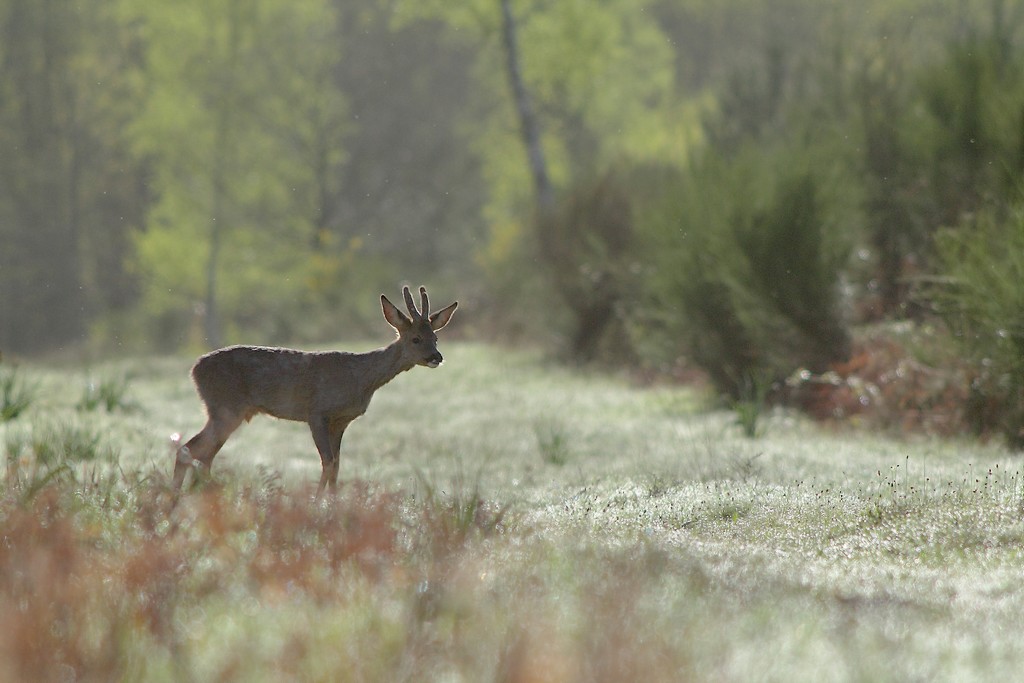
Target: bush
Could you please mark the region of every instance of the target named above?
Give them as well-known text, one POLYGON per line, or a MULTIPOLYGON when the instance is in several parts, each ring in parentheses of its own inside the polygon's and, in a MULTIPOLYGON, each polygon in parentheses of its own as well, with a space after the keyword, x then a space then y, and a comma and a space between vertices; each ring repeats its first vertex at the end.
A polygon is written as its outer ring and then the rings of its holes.
POLYGON ((635 364, 636 356, 627 331, 642 269, 642 257, 637 248, 637 216, 677 172, 672 168, 656 164, 631 164, 622 161, 611 168, 575 179, 553 207, 523 224, 512 222, 495 226, 488 246, 477 256, 494 301, 493 318, 483 323, 499 330, 504 342, 521 337, 544 340, 545 344, 557 348, 562 356, 576 363, 608 361, 616 365, 635 364), (524 273, 536 273, 541 277, 524 277, 524 273), (540 299, 544 306, 533 305, 540 299))
POLYGON ((938 248, 945 274, 936 291, 937 307, 954 334, 972 368, 971 391, 968 413, 975 430, 982 433, 995 430, 1003 434, 1012 448, 1024 448, 1024 287, 1024 207, 1017 207, 1004 217, 993 211, 983 212, 974 220, 939 235, 938 248))
POLYGON ((739 306, 746 323, 767 345, 771 365, 785 371, 795 361, 819 371, 834 362, 849 358, 850 338, 840 313, 839 296, 840 277, 847 255, 828 243, 824 213, 816 180, 809 174, 802 173, 792 178, 784 178, 777 187, 768 207, 756 213, 749 222, 737 226, 736 243, 745 260, 740 277, 747 276, 734 290, 734 297, 747 299, 739 306))
POLYGON ((968 431, 965 407, 968 403, 967 365, 946 330, 939 325, 905 322, 878 325, 858 330, 850 361, 833 365, 826 373, 818 374, 802 371, 787 379, 787 401, 818 420, 848 420, 862 427, 874 430, 882 429, 897 433, 915 432, 948 437, 968 431))
POLYGON ((571 328, 568 334, 568 353, 574 359, 586 362, 594 359, 602 338, 615 320, 616 308, 624 292, 629 259, 632 255, 633 228, 631 202, 615 175, 608 174, 592 182, 581 183, 571 190, 558 208, 549 215, 541 215, 536 226, 538 241, 548 278, 557 294, 564 302, 571 317, 571 328))
POLYGON ((726 163, 715 159, 698 167, 661 210, 648 216, 652 271, 648 280, 649 319, 655 335, 663 337, 662 352, 688 355, 709 374, 716 388, 733 401, 747 399, 750 386, 780 380, 802 366, 818 372, 848 356, 851 341, 840 311, 840 278, 847 252, 831 232, 820 179, 799 168, 776 174, 777 168, 747 155, 726 163))
POLYGON ((624 329, 627 304, 635 287, 635 276, 638 257, 636 250, 635 207, 646 199, 646 189, 659 184, 671 171, 654 166, 621 166, 597 175, 577 180, 554 209, 535 220, 536 246, 548 286, 563 305, 566 355, 578 362, 589 362, 604 357, 619 363, 633 359, 624 329))

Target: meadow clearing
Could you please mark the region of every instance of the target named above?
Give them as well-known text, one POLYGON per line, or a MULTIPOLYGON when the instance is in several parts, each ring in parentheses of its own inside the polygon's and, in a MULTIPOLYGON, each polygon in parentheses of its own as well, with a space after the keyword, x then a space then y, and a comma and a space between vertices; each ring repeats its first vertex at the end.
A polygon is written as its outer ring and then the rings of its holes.
POLYGON ((368 412, 345 433, 339 496, 312 502, 320 464, 306 426, 259 417, 236 433, 216 459, 213 479, 170 506, 171 433, 189 436, 203 425, 201 406, 188 379, 189 357, 125 359, 83 367, 23 364, 6 399, 24 389, 32 400, 20 415, 0 424, 6 471, 0 513, 0 680, 589 682, 596 681, 1014 681, 1024 668, 1024 506, 1019 455, 979 442, 892 437, 851 426, 827 427, 780 410, 764 417, 760 438, 746 439, 731 412, 710 410, 704 397, 687 387, 637 387, 617 378, 568 370, 527 352, 450 342, 442 368, 408 371, 377 393, 368 412))

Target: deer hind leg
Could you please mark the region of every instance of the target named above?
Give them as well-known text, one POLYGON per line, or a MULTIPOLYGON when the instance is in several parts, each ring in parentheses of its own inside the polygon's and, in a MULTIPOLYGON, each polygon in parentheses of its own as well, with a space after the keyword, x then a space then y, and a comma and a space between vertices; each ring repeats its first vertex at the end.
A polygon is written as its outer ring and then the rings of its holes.
POLYGON ((208 472, 214 458, 229 437, 240 425, 245 418, 232 413, 223 412, 215 415, 211 415, 202 430, 194 436, 183 446, 177 450, 174 472, 173 485, 175 491, 180 490, 187 472, 191 468, 196 465, 208 472))

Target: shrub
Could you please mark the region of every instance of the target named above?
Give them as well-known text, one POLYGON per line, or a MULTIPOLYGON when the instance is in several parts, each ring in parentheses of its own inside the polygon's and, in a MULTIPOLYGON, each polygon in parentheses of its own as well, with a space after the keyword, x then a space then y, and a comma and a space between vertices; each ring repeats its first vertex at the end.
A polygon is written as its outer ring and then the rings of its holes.
POLYGON ((948 226, 964 214, 977 210, 993 197, 1001 200, 1012 194, 1022 167, 1020 118, 1021 98, 1024 94, 1024 71, 1020 67, 1021 53, 1011 37, 1014 22, 993 16, 991 27, 965 26, 956 39, 950 42, 935 64, 922 69, 918 84, 925 116, 911 129, 930 158, 927 162, 932 174, 929 184, 934 200, 940 209, 940 220, 948 226))
POLYGON ((767 406, 767 400, 772 382, 770 377, 759 378, 755 377, 748 377, 745 385, 740 387, 741 397, 729 400, 729 409, 733 412, 735 423, 746 437, 752 439, 759 437, 763 432, 763 424, 761 420, 767 406))
POLYGON ((854 341, 850 361, 833 365, 826 373, 799 372, 787 379, 787 401, 819 420, 849 420, 865 428, 890 430, 896 432, 919 432, 947 437, 967 432, 965 407, 968 403, 967 365, 947 332, 939 325, 904 322, 861 329, 854 341))
POLYGON ((631 202, 619 177, 610 173, 593 180, 578 183, 552 213, 538 217, 536 222, 537 242, 549 281, 555 293, 563 302, 570 319, 566 352, 574 359, 585 362, 595 359, 602 339, 614 325, 617 307, 625 292, 629 261, 632 257, 633 230, 631 202))
MULTIPOLYGON (((638 165, 619 164, 611 169, 575 180, 552 210, 537 217, 533 223, 535 254, 516 254, 542 264, 546 302, 556 304, 544 312, 562 332, 562 345, 566 356, 577 362, 608 360, 618 365, 636 360, 626 330, 641 260, 637 250, 636 227, 638 209, 664 184, 677 173, 673 169, 654 164, 638 165)), ((522 267, 515 269, 520 282, 522 267)), ((516 283, 517 292, 523 288, 521 282, 516 283)))
POLYGON ((821 180, 798 166, 779 171, 779 167, 748 154, 731 161, 709 160, 698 166, 657 212, 649 213, 646 226, 653 269, 647 281, 648 325, 644 332, 662 337, 661 352, 687 355, 707 372, 717 389, 733 401, 749 399, 751 386, 778 381, 802 366, 819 371, 849 355, 850 339, 840 308, 840 278, 847 252, 833 232, 821 180))
POLYGON ((958 228, 939 234, 938 249, 945 273, 936 291, 937 305, 972 367, 968 416, 976 431, 983 432, 994 430, 1002 433, 1013 448, 1024 448, 1024 289, 1020 286, 1024 279, 1024 207, 1017 207, 1004 217, 993 211, 987 211, 958 228))
POLYGON ((816 180, 809 173, 781 180, 770 204, 737 229, 736 243, 745 260, 740 277, 747 276, 734 291, 734 297, 746 299, 738 308, 757 337, 763 338, 770 354, 777 357, 771 360, 771 365, 785 371, 795 360, 814 369, 823 369, 833 362, 847 359, 850 349, 850 339, 839 309, 839 281, 846 254, 828 244, 824 213, 816 180))

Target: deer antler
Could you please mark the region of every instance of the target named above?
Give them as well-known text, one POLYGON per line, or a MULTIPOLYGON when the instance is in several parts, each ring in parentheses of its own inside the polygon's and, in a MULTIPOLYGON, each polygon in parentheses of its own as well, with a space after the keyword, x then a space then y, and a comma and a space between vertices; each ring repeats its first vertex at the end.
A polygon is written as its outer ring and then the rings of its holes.
POLYGON ((403 294, 407 308, 413 320, 423 317, 421 313, 416 308, 409 288, 407 286, 403 288, 403 294))
POLYGON ((421 286, 419 290, 421 298, 421 316, 424 318, 429 318, 430 312, 429 302, 427 293, 425 287, 421 286))

